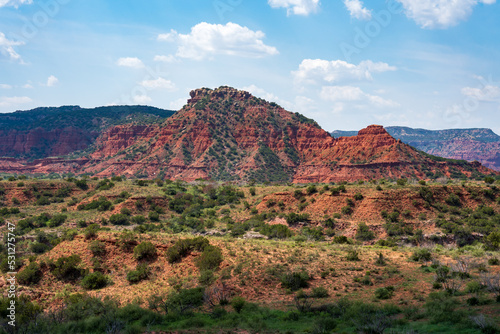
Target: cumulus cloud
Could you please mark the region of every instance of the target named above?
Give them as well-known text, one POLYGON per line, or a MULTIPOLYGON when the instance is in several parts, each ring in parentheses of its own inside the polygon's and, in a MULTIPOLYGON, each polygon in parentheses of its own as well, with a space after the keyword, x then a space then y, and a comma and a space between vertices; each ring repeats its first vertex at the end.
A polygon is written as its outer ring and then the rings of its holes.
POLYGON ((22 97, 0 97, 0 107, 13 107, 17 105, 25 104, 33 102, 32 101, 32 99, 28 97, 24 96, 22 97))
POLYGON ((172 29, 169 33, 159 35, 157 40, 164 41, 173 42, 178 44, 176 55, 178 57, 199 60, 217 55, 224 55, 259 58, 270 55, 275 55, 279 53, 275 47, 266 45, 263 41, 265 34, 261 31, 253 31, 248 28, 230 22, 225 25, 202 22, 192 27, 190 34, 181 34, 172 29))
POLYGON ((31 0, 0 0, 0 7, 9 6, 11 6, 17 8, 21 5, 27 4, 31 4, 34 2, 31 0))
POLYGON ((317 12, 319 8, 320 2, 319 0, 268 0, 268 4, 273 8, 287 8, 287 15, 302 15, 306 16, 312 13, 317 12))
POLYGON ((359 0, 344 0, 344 3, 350 13, 351 17, 353 17, 360 20, 370 20, 372 16, 371 14, 371 10, 366 9, 363 5, 363 2, 359 0))
POLYGON ((270 102, 274 102, 278 104, 284 108, 289 110, 291 109, 293 105, 288 101, 284 100, 280 98, 276 95, 268 92, 261 88, 256 86, 257 85, 252 85, 244 87, 243 86, 242 90, 250 92, 253 95, 257 97, 261 98, 270 102))
POLYGON ((139 58, 133 57, 122 57, 124 58, 119 58, 116 63, 118 66, 127 67, 138 69, 144 68, 145 67, 143 63, 139 58))
POLYGON ((52 87, 56 85, 59 81, 55 76, 51 75, 47 80, 47 84, 46 82, 47 87, 52 87))
POLYGON ((490 102, 500 100, 500 87, 492 85, 486 85, 481 88, 465 87, 461 90, 462 94, 476 99, 480 101, 490 102))
POLYGON ((18 42, 7 39, 4 33, 0 32, 0 53, 5 56, 11 60, 22 62, 22 59, 20 55, 14 50, 14 46, 24 45, 24 42, 18 42))
POLYGON ((175 56, 171 55, 165 56, 167 55, 157 55, 154 57, 154 61, 161 62, 171 63, 176 61, 176 60, 175 56))
POLYGON ((134 103, 142 105, 146 104, 152 101, 152 100, 149 96, 145 95, 136 95, 132 97, 134 98, 133 99, 134 103))
POLYGON ((176 88, 175 84, 171 81, 160 77, 159 78, 152 80, 145 80, 140 83, 140 85, 148 89, 164 89, 168 91, 174 91, 176 88))
POLYGON ((11 89, 12 87, 11 85, 5 84, 0 84, 0 89, 11 89))
POLYGON ((372 80, 372 73, 380 73, 388 71, 395 71, 397 68, 382 62, 375 63, 370 60, 364 61, 357 65, 351 64, 341 60, 337 60, 331 61, 319 59, 305 59, 299 66, 299 70, 291 72, 296 83, 305 83, 309 84, 320 83, 337 83, 345 81, 355 81, 372 80))
POLYGON ((497 0, 396 0, 403 5, 407 17, 415 21, 420 26, 423 28, 432 29, 445 29, 456 25, 460 22, 468 19, 472 12, 474 7, 480 3, 489 5, 494 4, 497 0))
POLYGON ((359 87, 349 86, 326 86, 322 88, 320 95, 322 99, 327 101, 344 103, 348 102, 367 103, 374 106, 379 107, 397 107, 400 105, 398 103, 391 100, 385 99, 379 96, 369 94, 362 91, 359 87))

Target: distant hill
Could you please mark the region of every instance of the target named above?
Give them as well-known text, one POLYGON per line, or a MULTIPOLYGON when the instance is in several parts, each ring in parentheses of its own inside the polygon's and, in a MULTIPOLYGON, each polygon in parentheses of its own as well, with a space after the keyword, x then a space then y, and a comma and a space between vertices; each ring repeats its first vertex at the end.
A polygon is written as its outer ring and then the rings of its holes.
MULTIPOLYGON (((298 183, 367 180, 379 178, 407 178, 434 179, 443 176, 458 178, 474 177, 480 178, 493 172, 477 163, 469 163, 463 160, 449 160, 429 155, 393 138, 382 126, 372 125, 360 131, 357 136, 335 139, 314 121, 300 114, 287 111, 278 105, 253 96, 247 92, 224 86, 216 89, 202 88, 190 92, 190 98, 185 106, 169 118, 140 114, 147 121, 137 122, 138 115, 106 119, 106 130, 101 124, 105 122, 96 114, 93 118, 102 121, 90 122, 80 128, 99 134, 83 155, 76 158, 43 159, 30 162, 13 159, 0 159, 0 172, 23 173, 84 173, 101 177, 124 174, 128 177, 181 179, 188 181, 207 179, 223 181, 292 182, 298 183), (113 122, 122 124, 112 126, 113 122)), ((40 141, 27 138, 21 143, 37 145, 40 141)), ((58 139, 61 145, 71 141, 58 139)))
POLYGON ((113 106, 88 109, 77 106, 63 106, 61 107, 50 107, 38 108, 26 111, 18 111, 11 113, 0 113, 0 156, 18 158, 39 159, 54 156, 60 156, 87 149, 102 132, 112 126, 128 123, 149 124, 163 121, 175 112, 146 106, 113 106))
MULTIPOLYGON (((431 130, 419 129, 415 129, 407 127, 397 127, 393 126, 386 128, 387 132, 392 136, 418 149, 430 154, 452 159, 461 159, 469 161, 478 161, 487 167, 496 170, 500 170, 500 137, 490 129, 481 128, 465 129, 431 130)), ((356 136, 357 131, 346 131, 336 130, 331 133, 335 138, 356 136)))

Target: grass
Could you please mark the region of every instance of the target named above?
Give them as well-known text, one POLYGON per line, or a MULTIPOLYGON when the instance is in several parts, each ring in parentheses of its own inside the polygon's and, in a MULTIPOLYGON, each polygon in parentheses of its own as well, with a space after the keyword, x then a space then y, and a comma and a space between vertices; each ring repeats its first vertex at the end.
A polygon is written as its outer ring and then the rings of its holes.
MULTIPOLYGON (((12 208, 11 198, 18 198, 20 212, 0 217, 16 223, 25 218, 37 216, 44 212, 52 216, 62 212, 68 218, 60 227, 37 227, 26 233, 26 239, 17 243, 20 251, 29 250, 24 259, 25 265, 32 260, 40 265, 43 274, 39 283, 21 288, 26 292, 44 291, 45 295, 37 300, 44 307, 52 306, 64 299, 60 292, 65 283, 72 294, 85 292, 79 278, 74 282, 54 284, 55 278, 42 263, 75 253, 82 258, 81 267, 92 271, 93 265, 90 243, 97 240, 105 246, 106 253, 99 255, 103 272, 113 283, 99 290, 100 297, 111 297, 124 304, 137 300, 142 307, 147 307, 147 297, 160 293, 199 286, 201 272, 196 265, 203 253, 195 249, 176 263, 168 263, 165 253, 180 239, 193 238, 194 233, 209 231, 212 235, 206 236, 210 244, 221 249, 222 263, 212 266, 213 278, 204 282, 235 287, 235 294, 246 299, 248 303, 240 315, 233 312, 230 306, 225 306, 227 313, 213 310, 207 305, 190 316, 171 317, 163 314, 163 320, 150 328, 158 330, 168 330, 202 328, 208 330, 240 328, 262 332, 310 332, 322 325, 322 312, 299 316, 299 320, 294 320, 294 293, 281 283, 282 274, 294 272, 307 272, 309 287, 302 287, 305 294, 312 294, 313 289, 324 288, 329 296, 313 302, 313 307, 336 303, 344 297, 369 302, 379 306, 395 304, 399 307, 422 307, 433 288, 435 270, 427 258, 419 262, 409 260, 418 248, 396 237, 396 247, 382 247, 373 242, 385 238, 380 210, 411 210, 411 214, 398 217, 414 229, 423 229, 425 234, 435 234, 442 231, 433 224, 439 219, 451 221, 458 216, 452 212, 441 212, 442 207, 432 206, 425 208, 419 193, 420 185, 392 186, 387 181, 382 192, 376 190, 377 183, 348 184, 345 191, 335 195, 323 190, 323 185, 316 185, 317 192, 307 192, 308 186, 294 185, 255 186, 257 195, 251 196, 249 186, 235 187, 245 195, 240 201, 195 210, 194 203, 181 213, 169 210, 169 203, 176 195, 165 195, 165 189, 172 187, 185 194, 201 198, 206 204, 211 196, 207 189, 221 185, 204 182, 194 185, 171 183, 161 187, 154 184, 139 186, 132 181, 114 182, 115 186, 107 190, 94 190, 99 181, 88 180, 89 190, 83 191, 70 182, 61 180, 45 181, 27 179, 20 188, 17 181, 0 181, 0 188, 4 189, 1 200, 12 208), (324 241, 303 238, 301 223, 290 228, 294 235, 284 239, 248 239, 234 238, 228 233, 235 222, 252 222, 249 228, 257 230, 265 224, 282 223, 290 212, 310 215, 305 225, 316 230, 325 230, 324 222, 346 205, 346 199, 352 199, 353 215, 333 218, 334 237, 323 234, 324 241), (143 260, 134 258, 134 253, 121 250, 116 243, 123 230, 131 230, 136 239, 134 247, 143 242, 150 242, 156 250, 156 257, 143 260), (117 226, 105 223, 108 218, 127 207, 130 216, 141 215, 147 217, 154 205, 160 207, 159 222, 147 221, 139 225, 117 226), (35 205, 35 198, 24 196, 23 191, 35 186, 41 191, 53 192, 69 185, 72 193, 62 202, 41 206, 35 205), (49 251, 28 261, 31 239, 40 230, 56 235, 49 251), (102 195, 115 206, 112 211, 76 210, 78 203, 89 203, 102 195), (150 269, 149 278, 132 285, 127 281, 127 273, 146 260, 150 269), (84 239, 84 227, 76 224, 83 219, 88 224, 97 223, 100 229, 94 239, 84 239), (394 295, 387 300, 377 300, 375 290, 394 286, 394 295), (57 239, 68 227, 80 232, 73 241, 57 239), (301 190, 308 204, 301 213, 295 210, 301 199, 294 198, 295 190, 301 190), (209 228, 188 226, 192 220, 214 223, 209 228), (359 261, 347 261, 346 256, 350 250, 357 250, 359 261), (349 244, 332 243, 335 236, 346 236, 349 244), (372 236, 355 238, 359 226, 372 236), (384 255, 385 265, 375 264, 380 252, 384 255), (131 196, 117 201, 125 190, 131 196), (417 217, 424 211, 427 219, 423 222, 417 217), (142 232, 135 230, 138 226, 150 226, 142 232), (364 197, 356 202, 354 196, 359 193, 364 197), (284 204, 269 207, 269 201, 284 204), (143 209, 136 207, 137 200, 143 203, 143 209), (247 209, 244 200, 257 214, 247 209)), ((461 184, 442 185, 426 184, 433 193, 435 202, 445 205, 451 191, 461 191, 462 208, 471 210, 470 216, 483 204, 491 206, 495 214, 500 213, 500 204, 482 195, 486 185, 470 181, 463 190, 461 184), (469 196, 475 188, 479 195, 469 196)), ((500 256, 500 251, 491 249, 479 240, 475 244, 458 247, 437 245, 425 240, 433 258, 445 264, 451 264, 461 257, 468 256, 478 261, 500 256)), ((475 333, 470 324, 430 324, 428 318, 417 321, 395 322, 392 328, 396 330, 414 329, 420 332, 475 333)), ((491 294, 485 293, 488 304, 472 307, 477 313, 500 314, 500 304, 494 303, 491 294)), ((475 268, 465 280, 458 300, 460 308, 467 308, 465 301, 470 296, 462 290, 466 283, 479 278, 479 269, 475 268)), ((336 331, 349 333, 358 331, 353 324, 337 318, 336 331)), ((145 324, 137 319, 126 326, 145 328, 145 324)), ((494 273, 500 272, 500 266, 486 265, 486 269, 494 273)), ((496 219, 480 212, 481 219, 496 219)), ((89 326, 95 319, 74 326, 89 326)))

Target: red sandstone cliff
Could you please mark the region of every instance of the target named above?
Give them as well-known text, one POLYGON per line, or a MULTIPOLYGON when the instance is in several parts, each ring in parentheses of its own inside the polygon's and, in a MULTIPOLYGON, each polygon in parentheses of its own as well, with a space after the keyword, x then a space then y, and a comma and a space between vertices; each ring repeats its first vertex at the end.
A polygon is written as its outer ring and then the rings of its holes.
POLYGON ((493 172, 478 164, 458 164, 434 160, 389 135, 382 126, 373 125, 361 130, 357 136, 335 139, 311 120, 299 114, 289 112, 274 103, 269 103, 246 92, 227 87, 221 87, 214 90, 203 88, 191 92, 187 105, 163 123, 152 125, 122 125, 109 128, 95 140, 94 150, 86 160, 68 162, 54 161, 44 164, 25 164, 17 162, 0 161, 0 170, 39 172, 71 171, 77 173, 89 173, 99 176, 123 175, 140 177, 180 179, 191 181, 199 178, 222 180, 251 180, 277 182, 293 181, 298 183, 364 180, 383 177, 397 178, 404 177, 428 178, 440 176, 470 175, 481 173, 488 174, 493 172))

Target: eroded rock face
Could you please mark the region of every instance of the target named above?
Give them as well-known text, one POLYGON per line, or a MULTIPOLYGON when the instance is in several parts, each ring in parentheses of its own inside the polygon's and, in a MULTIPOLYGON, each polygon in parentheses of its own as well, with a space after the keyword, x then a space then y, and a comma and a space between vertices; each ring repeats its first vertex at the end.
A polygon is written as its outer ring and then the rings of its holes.
POLYGON ((0 130, 0 156, 7 156, 30 155, 34 153, 41 154, 48 156, 60 156, 69 154, 75 151, 82 150, 88 147, 92 141, 97 137, 98 133, 84 131, 80 129, 69 127, 70 128, 56 129, 48 131, 42 128, 38 128, 27 131, 23 131, 4 129, 0 130))
POLYGON ((430 172, 448 175, 459 173, 469 175, 474 172, 491 173, 480 165, 454 165, 448 162, 434 161, 393 137, 380 125, 372 125, 360 131, 357 136, 334 139, 313 121, 301 115, 288 112, 276 104, 254 97, 250 93, 227 87, 221 87, 215 90, 204 88, 192 91, 186 106, 161 124, 143 125, 126 124, 112 127, 100 135, 95 142, 93 151, 86 160, 67 162, 52 160, 45 163, 29 164, 16 161, 0 161, 0 170, 20 170, 24 168, 33 172, 70 171, 78 173, 91 173, 98 176, 124 175, 154 178, 158 177, 191 181, 198 179, 233 180, 249 180, 277 182, 332 182, 362 180, 383 177, 396 178, 414 176, 425 179, 430 172))

